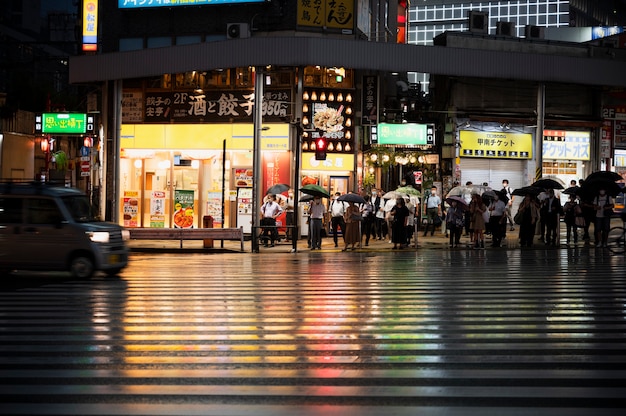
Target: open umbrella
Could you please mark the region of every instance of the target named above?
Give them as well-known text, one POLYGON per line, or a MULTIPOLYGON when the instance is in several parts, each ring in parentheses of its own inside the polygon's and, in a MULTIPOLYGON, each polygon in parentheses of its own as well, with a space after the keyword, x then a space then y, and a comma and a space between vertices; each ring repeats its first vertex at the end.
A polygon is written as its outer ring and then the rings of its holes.
POLYGON ((314 196, 310 195, 305 195, 299 199, 299 203, 304 203, 312 201, 314 198, 314 196))
POLYGON ((583 183, 580 191, 585 193, 589 196, 594 196, 598 194, 599 190, 604 189, 608 195, 614 197, 623 191, 622 187, 614 181, 610 180, 603 180, 599 179, 589 180, 586 179, 583 183))
POLYGON ((571 186, 573 187, 569 187, 563 191, 562 192, 563 194, 570 195, 579 195, 581 191, 581 188, 578 186, 571 186))
POLYGON ((592 173, 585 178, 585 181, 592 181, 597 180, 610 181, 615 182, 623 180, 622 176, 616 172, 608 171, 598 171, 592 173))
POLYGON ((456 196, 458 196, 471 195, 472 191, 472 188, 468 186, 458 186, 454 187, 448 192, 447 197, 456 196))
POLYGON ((383 199, 387 199, 387 200, 391 199, 404 198, 402 199, 410 197, 407 194, 396 191, 389 191, 383 195, 383 199))
POLYGON ((346 194, 340 195, 337 199, 338 201, 351 202, 359 204, 366 203, 365 199, 361 196, 357 194, 353 193, 348 193, 346 194))
POLYGON ((519 196, 525 196, 529 194, 532 196, 536 196, 543 192, 543 188, 538 187, 534 186, 528 186, 524 187, 515 189, 512 193, 512 195, 519 196))
POLYGON ((538 187, 546 189, 564 189, 564 186, 562 184, 555 180, 550 178, 543 178, 538 180, 532 184, 530 185, 533 186, 538 187))
POLYGON ((404 186, 396 189, 395 191, 404 194, 411 196, 421 196, 421 195, 420 191, 410 186, 404 186))
POLYGON ((280 194, 287 191, 291 188, 290 185, 286 184, 274 184, 276 185, 272 185, 267 191, 267 194, 280 194))
POLYGON ((317 196, 325 198, 329 198, 330 196, 329 192, 321 186, 319 185, 312 184, 308 184, 303 186, 303 187, 299 189, 302 193, 313 196, 317 196))
POLYGON ((453 201, 457 202, 457 206, 465 210, 469 209, 469 206, 465 200, 462 196, 450 196, 446 197, 445 202, 451 205, 453 201))
POLYGON ((509 199, 505 192, 504 192, 498 190, 494 191, 493 192, 498 196, 499 200, 503 201, 505 204, 508 203, 509 199))

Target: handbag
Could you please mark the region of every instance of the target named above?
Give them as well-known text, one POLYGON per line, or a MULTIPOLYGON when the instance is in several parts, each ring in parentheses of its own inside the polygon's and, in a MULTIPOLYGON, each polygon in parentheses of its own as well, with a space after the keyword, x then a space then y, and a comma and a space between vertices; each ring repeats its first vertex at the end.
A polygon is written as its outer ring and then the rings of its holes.
POLYGON ((583 216, 579 216, 575 217, 575 226, 578 227, 584 227, 585 225, 585 220, 583 216))
POLYGON ((434 225, 437 226, 441 224, 442 224, 442 220, 440 216, 438 215, 434 217, 433 222, 434 225))
POLYGON ((483 212, 482 215, 484 222, 487 223, 489 222, 490 214, 488 210, 487 210, 483 212))
POLYGON ((518 225, 521 225, 523 220, 523 215, 521 212, 517 212, 514 217, 514 223, 518 225))
POLYGON ((364 217, 360 214, 355 213, 350 216, 350 218, 351 220, 356 221, 363 221, 364 217))

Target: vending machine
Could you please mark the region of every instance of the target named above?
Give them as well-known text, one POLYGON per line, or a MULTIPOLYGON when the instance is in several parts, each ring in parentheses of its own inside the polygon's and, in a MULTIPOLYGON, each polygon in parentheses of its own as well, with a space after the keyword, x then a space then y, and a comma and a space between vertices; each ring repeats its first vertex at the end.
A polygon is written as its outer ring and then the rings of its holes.
POLYGON ((237 189, 237 227, 243 227, 243 232, 251 235, 252 225, 252 218, 254 206, 253 205, 253 188, 247 188, 241 187, 237 189))

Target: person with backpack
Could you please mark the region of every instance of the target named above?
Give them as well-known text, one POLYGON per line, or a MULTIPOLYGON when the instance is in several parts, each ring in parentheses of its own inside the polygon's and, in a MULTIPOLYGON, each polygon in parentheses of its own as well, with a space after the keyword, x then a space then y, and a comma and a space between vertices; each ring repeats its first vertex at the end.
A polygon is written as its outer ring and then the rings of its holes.
POLYGON ((578 230, 577 223, 576 219, 582 216, 582 210, 578 202, 577 198, 575 194, 570 194, 568 201, 564 204, 563 208, 564 216, 564 222, 566 226, 566 244, 569 245, 572 238, 575 245, 578 241, 578 230))

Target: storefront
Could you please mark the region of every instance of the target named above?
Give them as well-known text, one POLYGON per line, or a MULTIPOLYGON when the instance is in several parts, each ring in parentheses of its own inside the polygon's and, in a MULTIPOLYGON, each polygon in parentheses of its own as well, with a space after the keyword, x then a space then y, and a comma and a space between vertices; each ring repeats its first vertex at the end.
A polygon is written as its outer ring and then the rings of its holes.
POLYGON ((543 135, 543 158, 542 173, 543 177, 549 177, 555 179, 567 188, 572 180, 578 182, 578 180, 585 177, 585 168, 589 163, 591 155, 590 147, 591 135, 589 131, 544 130, 543 135))
POLYGON ((481 184, 486 183, 494 189, 501 189, 502 180, 507 179, 512 189, 528 185, 528 181, 531 177, 528 166, 533 157, 533 135, 528 133, 518 133, 498 131, 479 131, 459 130, 459 136, 460 144, 458 169, 460 170, 460 182, 464 184, 469 181, 475 184, 481 184))
MULTIPOLYGON (((203 227, 202 218, 210 215, 214 224, 223 224, 228 227, 242 226, 249 229, 245 214, 250 214, 254 207, 251 200, 245 198, 245 189, 251 189, 253 185, 252 169, 253 163, 253 126, 249 124, 233 124, 155 125, 138 124, 134 125, 122 125, 120 164, 120 223, 127 227, 203 227)), ((264 190, 275 183, 289 183, 291 169, 289 146, 289 126, 285 124, 267 124, 261 136, 261 148, 264 171, 264 190)))

